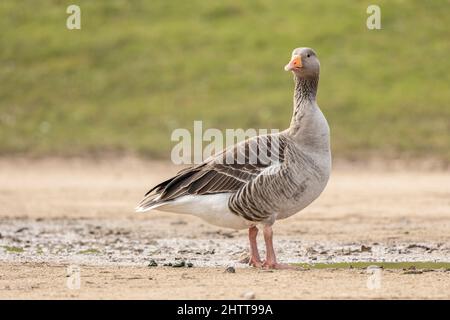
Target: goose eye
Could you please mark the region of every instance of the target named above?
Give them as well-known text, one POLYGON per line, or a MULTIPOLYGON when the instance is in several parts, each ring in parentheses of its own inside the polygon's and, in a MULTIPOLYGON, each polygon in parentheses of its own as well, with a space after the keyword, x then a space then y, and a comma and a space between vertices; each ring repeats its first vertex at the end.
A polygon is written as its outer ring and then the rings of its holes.
POLYGON ((308 59, 310 56, 310 54, 307 54, 308 59))

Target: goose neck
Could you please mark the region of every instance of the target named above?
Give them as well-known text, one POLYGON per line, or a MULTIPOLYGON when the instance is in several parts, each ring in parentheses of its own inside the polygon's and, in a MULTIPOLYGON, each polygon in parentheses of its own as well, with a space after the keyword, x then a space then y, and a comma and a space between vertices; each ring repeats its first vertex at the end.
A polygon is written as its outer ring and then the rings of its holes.
POLYGON ((316 98, 318 83, 318 77, 299 77, 295 76, 294 79, 295 83, 293 103, 293 115, 291 123, 291 127, 294 126, 298 126, 302 119, 305 113, 316 104, 316 98))

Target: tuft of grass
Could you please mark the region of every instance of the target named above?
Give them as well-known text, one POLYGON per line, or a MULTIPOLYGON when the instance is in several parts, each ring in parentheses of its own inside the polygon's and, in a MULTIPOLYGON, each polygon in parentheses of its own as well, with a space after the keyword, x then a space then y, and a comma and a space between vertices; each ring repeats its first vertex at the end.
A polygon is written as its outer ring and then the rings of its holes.
POLYGON ((20 253, 24 252, 24 249, 20 247, 10 246, 3 246, 3 248, 4 248, 6 252, 11 253, 20 253))
POLYGON ((85 249, 87 250, 82 250, 77 253, 79 254, 100 254, 101 252, 99 250, 95 249, 85 249))
POLYGON ((81 30, 66 30, 68 1, 40 0, 38 11, 33 1, 2 1, 0 5, 0 48, 0 153, 62 154, 66 155, 118 151, 134 152, 167 159, 174 144, 169 137, 175 128, 192 129, 194 120, 204 120, 204 128, 287 128, 292 110, 292 76, 282 70, 293 48, 300 46, 314 47, 321 60, 321 77, 318 102, 330 123, 334 156, 358 158, 373 153, 435 156, 450 161, 450 91, 448 87, 450 80, 450 33, 447 1, 394 1, 380 0, 382 30, 370 30, 366 28, 368 2, 323 0, 301 2, 297 0, 275 1, 264 0, 232 2, 194 0, 152 1, 101 1, 77 0, 81 10, 81 30))
POLYGON ((314 263, 316 264, 301 263, 293 264, 293 265, 308 269, 349 269, 353 268, 358 269, 365 269, 371 266, 377 266, 384 269, 430 269, 434 270, 441 269, 450 269, 450 262, 341 262, 339 263, 314 263))

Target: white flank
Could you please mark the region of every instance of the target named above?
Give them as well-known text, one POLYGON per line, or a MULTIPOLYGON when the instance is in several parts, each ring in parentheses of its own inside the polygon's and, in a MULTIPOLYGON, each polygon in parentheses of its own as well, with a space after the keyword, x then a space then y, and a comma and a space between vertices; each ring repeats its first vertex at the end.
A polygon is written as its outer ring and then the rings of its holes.
POLYGON ((183 196, 173 201, 158 204, 149 208, 144 210, 138 207, 135 211, 140 212, 148 211, 152 209, 156 209, 161 211, 194 215, 201 218, 209 223, 217 226, 235 229, 247 229, 252 223, 238 216, 230 211, 228 207, 228 200, 231 195, 230 193, 220 193, 222 194, 202 195, 191 195, 183 196))

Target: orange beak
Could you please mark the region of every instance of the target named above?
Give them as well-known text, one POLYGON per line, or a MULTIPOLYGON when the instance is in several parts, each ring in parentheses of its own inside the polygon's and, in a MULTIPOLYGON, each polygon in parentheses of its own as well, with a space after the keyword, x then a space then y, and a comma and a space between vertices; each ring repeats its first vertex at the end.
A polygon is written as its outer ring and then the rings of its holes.
POLYGON ((283 68, 287 71, 290 71, 297 68, 301 68, 302 67, 302 63, 301 56, 297 55, 293 55, 291 61, 283 68))

